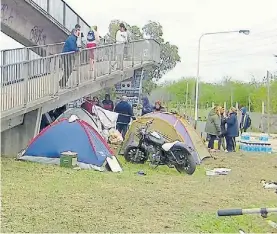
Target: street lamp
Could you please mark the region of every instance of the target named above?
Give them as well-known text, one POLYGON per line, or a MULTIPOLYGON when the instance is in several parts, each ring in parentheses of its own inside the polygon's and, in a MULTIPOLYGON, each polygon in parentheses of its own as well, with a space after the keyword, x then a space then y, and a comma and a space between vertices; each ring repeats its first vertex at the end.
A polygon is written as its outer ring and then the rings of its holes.
POLYGON ((198 43, 198 52, 197 69, 196 83, 195 96, 195 114, 194 118, 195 122, 194 127, 196 130, 198 118, 198 108, 199 84, 199 75, 200 57, 200 50, 201 40, 204 36, 208 35, 221 34, 234 33, 238 33, 242 34, 249 35, 250 31, 251 30, 237 30, 233 31, 224 31, 208 33, 205 33, 200 36, 198 43))

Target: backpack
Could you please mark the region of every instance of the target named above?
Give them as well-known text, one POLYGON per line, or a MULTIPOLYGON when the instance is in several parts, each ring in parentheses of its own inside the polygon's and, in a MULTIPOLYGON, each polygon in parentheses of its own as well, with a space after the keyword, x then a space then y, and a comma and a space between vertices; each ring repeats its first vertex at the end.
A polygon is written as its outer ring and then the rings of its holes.
POLYGON ((94 31, 89 31, 87 35, 87 41, 91 42, 95 40, 95 35, 94 31))

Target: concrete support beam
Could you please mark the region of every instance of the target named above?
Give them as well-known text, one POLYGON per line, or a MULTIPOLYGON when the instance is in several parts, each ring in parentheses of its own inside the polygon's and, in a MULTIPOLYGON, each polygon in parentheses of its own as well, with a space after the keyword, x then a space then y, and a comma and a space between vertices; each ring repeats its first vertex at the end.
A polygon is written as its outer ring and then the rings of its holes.
POLYGON ((25 46, 43 45, 61 42, 67 38, 68 32, 63 28, 59 25, 54 22, 51 17, 44 12, 37 9, 33 6, 28 1, 22 0, 21 1, 15 0, 1 0, 1 31, 12 38, 25 46))
POLYGON ((32 138, 38 133, 39 128, 41 120, 41 108, 29 112, 24 115, 24 120, 22 124, 2 132, 1 133, 1 154, 3 155, 10 156, 12 157, 17 155, 17 153, 24 149, 32 138))

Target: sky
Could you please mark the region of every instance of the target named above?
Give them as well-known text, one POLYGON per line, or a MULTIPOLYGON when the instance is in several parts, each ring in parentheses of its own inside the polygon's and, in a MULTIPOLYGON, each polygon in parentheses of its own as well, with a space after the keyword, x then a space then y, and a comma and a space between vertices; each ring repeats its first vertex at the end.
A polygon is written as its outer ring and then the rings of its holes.
MULTIPOLYGON (((196 77, 197 65, 198 41, 201 34, 214 32, 247 29, 251 31, 248 36, 237 33, 204 36, 201 41, 200 58, 200 77, 201 81, 210 82, 216 82, 221 80, 225 76, 229 76, 236 80, 245 81, 249 81, 253 76, 260 81, 263 78, 268 70, 273 72, 277 70, 277 60, 272 55, 277 52, 277 0, 173 0, 169 1, 153 0, 122 0, 118 1, 112 0, 91 1, 85 0, 65 0, 89 25, 97 25, 101 35, 105 35, 108 30, 108 26, 111 20, 118 19, 125 21, 132 25, 137 25, 141 27, 146 24, 148 20, 157 21, 163 26, 164 36, 165 40, 179 47, 179 52, 182 61, 171 71, 166 74, 161 81, 171 81, 179 79, 182 77, 196 77)), ((19 44, 1 33, 1 49, 18 47, 19 44)))

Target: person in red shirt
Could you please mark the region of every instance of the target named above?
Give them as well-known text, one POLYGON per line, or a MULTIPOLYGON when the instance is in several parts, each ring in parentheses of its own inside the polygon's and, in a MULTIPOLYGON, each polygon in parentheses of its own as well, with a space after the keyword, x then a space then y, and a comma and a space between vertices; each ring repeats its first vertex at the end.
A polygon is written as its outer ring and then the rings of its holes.
POLYGON ((111 95, 107 94, 106 93, 105 98, 102 102, 102 105, 105 110, 113 111, 114 109, 114 104, 112 100, 111 101, 110 96, 111 95))

